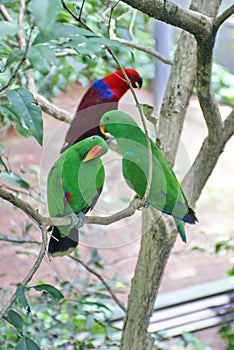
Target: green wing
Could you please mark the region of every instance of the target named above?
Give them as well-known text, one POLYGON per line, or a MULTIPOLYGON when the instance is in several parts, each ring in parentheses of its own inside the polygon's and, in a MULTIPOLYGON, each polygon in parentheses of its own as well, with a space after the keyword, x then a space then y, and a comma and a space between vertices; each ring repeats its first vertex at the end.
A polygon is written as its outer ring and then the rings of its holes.
POLYGON ((51 217, 59 216, 64 214, 64 192, 62 182, 63 182, 62 177, 62 171, 64 159, 66 155, 65 152, 55 163, 51 169, 48 175, 47 182, 47 200, 48 210, 51 217))

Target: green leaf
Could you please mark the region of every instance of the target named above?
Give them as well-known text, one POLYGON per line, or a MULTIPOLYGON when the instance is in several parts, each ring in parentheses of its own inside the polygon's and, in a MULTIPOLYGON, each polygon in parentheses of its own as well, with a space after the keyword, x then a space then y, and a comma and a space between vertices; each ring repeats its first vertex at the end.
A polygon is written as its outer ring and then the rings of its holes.
POLYGON ((8 99, 21 117, 20 120, 23 127, 25 129, 33 135, 40 144, 42 144, 43 138, 43 125, 42 114, 40 106, 36 105, 33 95, 29 91, 24 88, 18 88, 16 89, 7 91, 6 94, 8 99))
POLYGON ((0 178, 2 179, 7 183, 14 186, 23 188, 28 190, 30 187, 29 183, 18 174, 11 172, 12 173, 4 172, 0 172, 0 178))
POLYGON ((13 63, 17 61, 20 61, 20 58, 21 60, 24 54, 24 51, 20 49, 15 49, 8 57, 5 65, 4 68, 5 69, 13 63))
POLYGON ((51 285, 47 284, 41 284, 39 285, 38 285, 30 287, 31 288, 33 288, 38 291, 46 291, 50 296, 53 300, 53 301, 57 302, 65 297, 64 296, 57 288, 56 288, 51 285))
POLYGON ((41 32, 44 33, 48 32, 55 22, 59 12, 60 8, 60 1, 56 0, 32 0, 32 12, 35 19, 36 23, 40 29, 41 32))
POLYGON ((16 350, 41 350, 40 348, 34 341, 27 337, 22 337, 18 344, 17 345, 15 349, 16 350))
POLYGON ((43 73, 47 73, 52 65, 58 65, 59 61, 54 54, 53 50, 52 50, 47 46, 43 45, 39 45, 37 46, 31 46, 28 51, 28 57, 32 66, 36 68, 41 72, 43 73))
POLYGON ((23 307, 27 309, 29 305, 27 300, 25 296, 25 289, 26 289, 24 285, 20 285, 20 287, 19 285, 16 291, 16 296, 18 301, 23 307))
POLYGON ((10 309, 7 314, 7 318, 10 323, 19 331, 22 332, 23 330, 23 319, 20 314, 15 311, 11 309, 10 309))
POLYGON ((4 21, 0 21, 0 37, 2 38, 8 35, 15 35, 17 32, 19 28, 17 24, 13 22, 4 21))
POLYGON ((83 28, 80 28, 76 26, 69 24, 59 24, 55 23, 48 32, 43 34, 39 33, 36 37, 32 45, 36 45, 42 43, 46 43, 49 41, 53 40, 66 39, 67 41, 76 37, 82 36, 87 37, 96 37, 96 35, 89 31, 83 28))

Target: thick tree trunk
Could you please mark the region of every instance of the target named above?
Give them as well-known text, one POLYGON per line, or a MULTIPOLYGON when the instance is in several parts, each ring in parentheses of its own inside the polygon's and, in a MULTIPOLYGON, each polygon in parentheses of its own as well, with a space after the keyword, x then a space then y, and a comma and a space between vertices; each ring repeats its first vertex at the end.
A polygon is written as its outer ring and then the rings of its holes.
MULTIPOLYGON (((157 221, 156 211, 150 208, 143 211, 143 218, 141 247, 128 301, 128 306, 124 326, 121 342, 121 350, 149 350, 153 348, 153 341, 147 331, 161 279, 169 256, 177 235, 177 230, 173 229, 173 221, 169 218, 162 217, 157 221)), ((186 111, 192 91, 196 75, 196 43, 194 37, 187 33, 182 33, 178 46, 163 103, 159 128, 163 148, 170 161, 173 164, 178 145, 186 111)), ((215 17, 221 1, 215 0, 211 3, 204 0, 193 0, 191 7, 207 14, 208 16, 215 17)), ((134 7, 142 6, 143 2, 134 1, 134 7)), ((166 6, 162 13, 162 19, 166 12, 166 6)), ((155 1, 155 6, 161 6, 158 1, 155 1)), ((197 38, 201 38, 200 31, 198 31, 197 38)), ((131 6, 131 0, 127 1, 131 6)), ((151 6, 150 11, 154 13, 151 6)), ((209 37, 212 35, 210 30, 209 37)), ((153 2, 149 3, 153 6, 153 2)))
POLYGON ((126 321, 125 319, 124 333, 127 335, 122 338, 121 349, 136 350, 141 350, 152 349, 153 344, 152 339, 147 333, 148 325, 155 302, 163 271, 173 245, 177 236, 177 231, 172 219, 168 217, 168 220, 163 219, 154 208, 151 207, 143 210, 142 231, 143 233, 141 243, 141 247, 134 277, 131 286, 131 292, 129 298, 126 321))

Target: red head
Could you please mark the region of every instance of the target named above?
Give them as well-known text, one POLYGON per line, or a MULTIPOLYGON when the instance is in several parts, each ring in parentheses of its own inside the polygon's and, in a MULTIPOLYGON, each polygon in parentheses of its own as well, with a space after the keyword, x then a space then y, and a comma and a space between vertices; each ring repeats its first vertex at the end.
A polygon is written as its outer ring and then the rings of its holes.
MULTIPOLYGON (((115 93, 120 98, 122 97, 129 88, 128 82, 126 80, 121 70, 118 70, 106 76, 103 80, 115 93)), ((137 71, 131 68, 124 68, 124 70, 133 87, 136 88, 138 87, 141 88, 143 82, 141 77, 137 71)))

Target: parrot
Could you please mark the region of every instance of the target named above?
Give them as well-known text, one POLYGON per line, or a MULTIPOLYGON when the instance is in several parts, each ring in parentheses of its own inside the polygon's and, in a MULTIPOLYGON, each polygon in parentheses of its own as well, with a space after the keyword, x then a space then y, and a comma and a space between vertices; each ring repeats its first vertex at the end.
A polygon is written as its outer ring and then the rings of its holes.
MULTIPOLYGON (((89 87, 77 108, 74 118, 66 135, 64 145, 61 151, 61 153, 75 143, 89 136, 96 135, 104 137, 101 133, 99 127, 99 123, 102 115, 106 112, 113 109, 117 109, 118 103, 122 96, 126 93, 129 88, 129 86, 121 70, 116 70, 116 71, 96 81, 89 87)), ((142 88, 143 81, 138 72, 131 68, 125 68, 124 70, 134 88, 142 88)))
MULTIPOLYGON (((116 139, 122 158, 122 171, 125 179, 130 188, 134 190, 138 197, 143 198, 146 189, 149 170, 149 160, 147 143, 147 139, 145 134, 131 116, 123 112, 116 110, 105 112, 100 121, 100 129, 106 136, 108 132, 116 139)), ((183 241, 186 242, 186 236, 183 222, 194 224, 198 221, 194 211, 189 206, 186 198, 176 176, 165 157, 155 143, 150 139, 152 162, 152 181, 149 194, 146 202, 160 211, 169 215, 173 216, 176 225, 179 233, 183 241)))
POLYGON ((105 175, 103 164, 100 158, 108 151, 108 147, 104 139, 99 136, 91 136, 75 144, 65 151, 56 161, 49 172, 47 180, 47 204, 50 217, 57 217, 70 216, 73 224, 69 226, 50 227, 51 233, 48 249, 49 254, 54 257, 68 254, 74 250, 78 244, 78 228, 84 224, 84 218, 89 209, 92 209, 96 203, 102 191, 105 175), (74 223, 77 215, 82 223, 80 226, 74 223))

